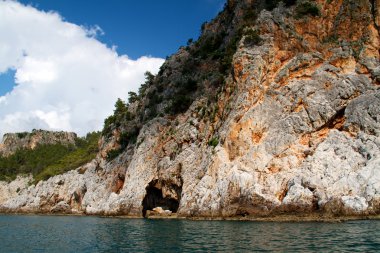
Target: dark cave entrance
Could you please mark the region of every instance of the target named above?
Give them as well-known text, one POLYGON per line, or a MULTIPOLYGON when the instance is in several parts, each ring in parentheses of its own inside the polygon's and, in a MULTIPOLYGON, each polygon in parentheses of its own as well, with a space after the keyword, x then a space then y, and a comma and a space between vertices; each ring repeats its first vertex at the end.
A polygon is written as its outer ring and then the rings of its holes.
MULTIPOLYGON (((152 181, 146 188, 146 194, 142 202, 143 210, 143 217, 146 217, 146 214, 148 210, 153 210, 153 208, 157 207, 161 207, 165 210, 169 210, 173 212, 174 213, 176 213, 179 207, 179 201, 176 199, 167 197, 163 198, 162 190, 156 187, 156 182, 158 181, 152 181)), ((176 190, 180 190, 180 192, 176 191, 179 197, 181 192, 181 188, 177 186, 175 186, 176 190)))

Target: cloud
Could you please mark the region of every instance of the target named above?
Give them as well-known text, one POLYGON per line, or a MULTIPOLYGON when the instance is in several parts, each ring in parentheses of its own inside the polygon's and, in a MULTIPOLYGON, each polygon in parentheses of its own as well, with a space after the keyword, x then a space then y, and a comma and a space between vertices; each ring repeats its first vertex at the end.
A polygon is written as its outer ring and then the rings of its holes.
POLYGON ((132 60, 125 55, 118 55, 113 48, 109 48, 97 40, 96 36, 104 32, 97 26, 86 28, 64 21, 60 15, 54 12, 43 12, 30 6, 26 6, 14 1, 0 1, 0 33, 7 36, 1 36, 0 43, 0 75, 10 69, 15 70, 15 81, 16 85, 10 93, 0 97, 0 135, 8 132, 29 131, 35 128, 54 130, 74 131, 81 135, 94 130, 101 130, 104 119, 112 113, 114 104, 118 97, 126 99, 130 90, 136 91, 140 84, 144 82, 144 71, 150 71, 156 74, 164 59, 143 56, 136 60, 132 60))

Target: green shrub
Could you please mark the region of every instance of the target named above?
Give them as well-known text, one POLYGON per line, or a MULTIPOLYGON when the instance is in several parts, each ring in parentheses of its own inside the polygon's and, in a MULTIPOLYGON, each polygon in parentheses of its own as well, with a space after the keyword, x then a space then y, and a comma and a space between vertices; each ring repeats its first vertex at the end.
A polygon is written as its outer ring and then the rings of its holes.
POLYGON ((249 24, 253 24, 253 20, 254 22, 257 18, 257 14, 254 9, 249 9, 244 13, 243 20, 247 25, 249 24))
POLYGON ((148 88, 150 86, 153 84, 155 76, 153 74, 148 71, 144 73, 145 77, 145 83, 141 84, 141 86, 139 88, 139 92, 138 97, 143 97, 145 94, 145 92, 148 88))
POLYGON ((128 111, 128 108, 126 104, 119 98, 115 104, 114 114, 110 116, 105 119, 103 128, 102 133, 103 136, 108 137, 112 136, 112 131, 116 128, 120 127, 121 124, 126 120, 132 120, 134 116, 128 111))
POLYGON ((176 114, 184 112, 188 109, 192 102, 192 100, 189 95, 183 94, 179 94, 172 98, 170 106, 168 106, 165 110, 166 113, 173 114, 173 115, 176 114))
POLYGON ((28 134, 28 132, 19 132, 21 133, 16 133, 17 137, 20 139, 25 138, 28 134))
POLYGON ((203 38, 199 42, 200 46, 197 50, 196 52, 197 52, 196 56, 202 58, 202 59, 206 59, 209 55, 215 54, 215 53, 220 47, 223 41, 223 36, 222 38, 221 34, 217 34, 219 35, 210 36, 203 38))
POLYGON ((249 29, 249 30, 245 32, 244 44, 247 45, 256 45, 260 43, 261 41, 261 39, 257 31, 255 30, 249 29))
POLYGON ((220 62, 221 62, 220 66, 219 67, 219 72, 220 70, 221 74, 225 74, 229 71, 231 70, 232 66, 233 55, 235 54, 238 44, 241 38, 243 33, 243 29, 241 28, 242 29, 238 29, 238 31, 233 34, 231 38, 228 42, 224 51, 224 53, 223 57, 220 62))
POLYGON ((308 1, 306 1, 298 3, 295 10, 296 14, 296 18, 301 18, 307 15, 316 16, 320 16, 321 14, 320 8, 318 7, 316 3, 308 1))
POLYGON ((129 144, 133 144, 136 143, 140 130, 140 128, 136 127, 131 127, 130 129, 121 133, 119 137, 118 142, 120 146, 118 149, 114 149, 107 152, 107 158, 106 156, 107 161, 110 161, 114 159, 119 155, 127 148, 129 144))
POLYGON ((128 98, 128 103, 131 103, 129 104, 136 102, 138 99, 138 95, 134 92, 130 91, 132 92, 128 92, 129 97, 128 98))
POLYGON ((115 115, 112 115, 108 117, 104 120, 104 126, 102 131, 102 135, 107 136, 105 137, 110 137, 112 134, 112 126, 116 123, 116 119, 115 115))
POLYGON ((134 127, 123 133, 122 132, 119 138, 119 143, 121 147, 122 151, 123 150, 129 145, 127 144, 133 143, 131 144, 136 143, 138 135, 139 135, 140 129, 141 128, 134 127))
POLYGON ((265 9, 270 10, 270 11, 277 7, 277 6, 279 2, 283 2, 285 5, 286 6, 288 7, 293 5, 296 4, 297 0, 265 0, 265 9))
POLYGON ((182 88, 182 92, 192 92, 196 91, 198 87, 197 85, 198 85, 196 81, 194 79, 190 78, 189 79, 188 78, 184 84, 183 84, 182 88))
POLYGON ((282 2, 284 2, 286 6, 292 6, 292 5, 296 4, 297 0, 282 0, 282 2))
POLYGON ((322 39, 322 42, 325 43, 335 43, 335 44, 339 43, 338 38, 339 37, 335 34, 333 35, 327 36, 322 39))
POLYGON ((123 151, 120 149, 113 149, 115 150, 111 150, 107 152, 107 161, 111 161, 121 154, 123 151))
POLYGON ((219 144, 219 140, 215 137, 213 137, 210 141, 209 139, 208 145, 213 147, 214 148, 219 144))
POLYGON ((288 7, 293 5, 296 4, 297 0, 266 0, 265 3, 265 8, 268 10, 273 10, 276 6, 277 8, 278 3, 281 2, 285 3, 285 7, 286 6, 288 7))
POLYGON ((106 136, 110 136, 112 133, 112 129, 119 126, 122 119, 124 118, 129 114, 127 106, 120 98, 118 98, 115 104, 114 114, 106 118, 104 122, 104 126, 102 132, 102 134, 106 136))
POLYGON ((212 75, 209 79, 210 84, 215 88, 221 87, 225 83, 225 79, 224 75, 223 75, 219 73, 216 73, 212 75))
POLYGON ((278 0, 265 0, 265 9, 269 10, 273 10, 277 5, 279 2, 278 0))

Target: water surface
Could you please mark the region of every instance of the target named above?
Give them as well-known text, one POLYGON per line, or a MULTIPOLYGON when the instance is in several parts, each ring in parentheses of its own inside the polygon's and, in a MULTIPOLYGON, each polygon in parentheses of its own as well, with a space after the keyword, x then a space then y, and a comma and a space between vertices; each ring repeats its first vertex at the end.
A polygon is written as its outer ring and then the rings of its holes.
POLYGON ((36 216, 0 215, 0 252, 242 252, 265 251, 316 252, 375 252, 380 250, 380 221, 373 220, 355 221, 340 223, 301 222, 297 223, 283 222, 211 221, 163 220, 129 219, 113 218, 62 216, 36 216))

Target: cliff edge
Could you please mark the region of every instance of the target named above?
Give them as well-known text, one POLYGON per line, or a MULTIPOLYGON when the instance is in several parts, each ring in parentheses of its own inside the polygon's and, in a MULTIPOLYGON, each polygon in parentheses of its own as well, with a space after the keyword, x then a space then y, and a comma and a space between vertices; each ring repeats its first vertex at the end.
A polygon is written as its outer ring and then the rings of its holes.
POLYGON ((230 0, 216 18, 203 26, 199 40, 183 47, 165 62, 157 76, 147 75, 147 81, 140 89, 139 94, 131 94, 128 105, 118 100, 114 114, 106 120, 97 158, 90 163, 77 169, 31 186, 20 187, 18 192, 0 203, 3 212, 52 212, 144 216, 155 208, 161 207, 184 217, 212 217, 267 216, 279 214, 362 215, 375 215, 380 213, 380 124, 379 1, 369 0, 265 1, 243 0, 230 0))
POLYGON ((34 130, 30 133, 26 132, 16 133, 10 133, 4 134, 3 138, 0 144, 0 156, 8 156, 12 154, 19 149, 33 149, 39 145, 57 144, 68 145, 75 145, 75 141, 77 137, 76 133, 70 132, 57 132, 41 130, 34 130))

